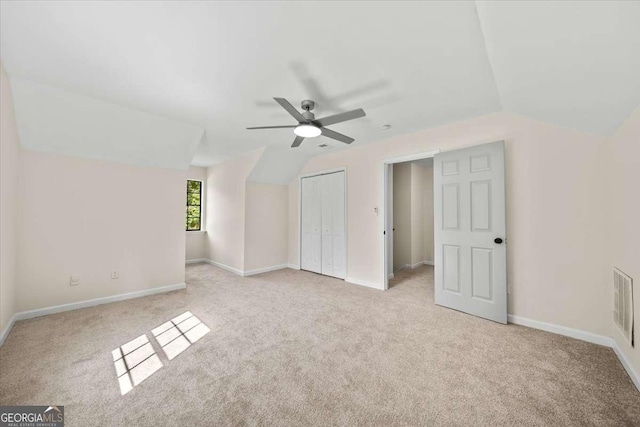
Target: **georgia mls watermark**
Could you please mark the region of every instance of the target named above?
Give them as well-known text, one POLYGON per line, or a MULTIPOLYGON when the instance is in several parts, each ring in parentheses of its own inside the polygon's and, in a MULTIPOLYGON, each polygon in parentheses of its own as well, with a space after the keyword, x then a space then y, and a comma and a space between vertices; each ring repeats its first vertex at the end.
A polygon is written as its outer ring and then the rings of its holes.
POLYGON ((64 427, 64 406, 0 406, 0 427, 64 427))

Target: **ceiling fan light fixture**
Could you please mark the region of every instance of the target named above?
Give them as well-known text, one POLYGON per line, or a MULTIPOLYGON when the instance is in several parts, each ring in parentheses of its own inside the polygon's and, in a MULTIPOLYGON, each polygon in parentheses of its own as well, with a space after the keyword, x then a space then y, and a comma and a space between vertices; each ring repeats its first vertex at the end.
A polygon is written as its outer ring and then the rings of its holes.
POLYGON ((313 125, 307 124, 300 124, 294 128, 294 133, 298 136, 306 138, 311 138, 319 136, 322 132, 320 128, 313 125))

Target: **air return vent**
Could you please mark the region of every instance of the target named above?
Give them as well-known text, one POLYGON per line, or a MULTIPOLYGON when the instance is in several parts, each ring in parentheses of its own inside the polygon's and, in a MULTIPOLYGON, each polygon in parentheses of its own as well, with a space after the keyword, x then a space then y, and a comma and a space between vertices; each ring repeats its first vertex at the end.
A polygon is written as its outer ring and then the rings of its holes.
POLYGON ((623 335, 627 340, 633 347, 633 335, 634 321, 633 292, 632 279, 618 269, 614 269, 614 321, 623 335))

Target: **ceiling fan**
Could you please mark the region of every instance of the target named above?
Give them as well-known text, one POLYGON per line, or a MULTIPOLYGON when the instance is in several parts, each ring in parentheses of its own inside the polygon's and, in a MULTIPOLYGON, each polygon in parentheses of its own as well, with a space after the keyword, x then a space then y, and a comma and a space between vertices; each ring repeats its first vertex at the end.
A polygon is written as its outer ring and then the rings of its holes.
POLYGON ((363 117, 366 115, 363 109, 358 109, 325 117, 319 119, 315 119, 315 115, 311 112, 316 104, 311 100, 305 100, 301 102, 301 106, 304 111, 301 113, 289 102, 283 98, 274 98, 292 117, 298 121, 297 125, 268 126, 260 127, 249 127, 248 130, 261 129, 293 128, 296 137, 291 147, 294 148, 299 147, 305 138, 312 138, 322 135, 339 141, 348 144, 352 143, 354 139, 334 131, 326 128, 325 126, 343 122, 363 117))

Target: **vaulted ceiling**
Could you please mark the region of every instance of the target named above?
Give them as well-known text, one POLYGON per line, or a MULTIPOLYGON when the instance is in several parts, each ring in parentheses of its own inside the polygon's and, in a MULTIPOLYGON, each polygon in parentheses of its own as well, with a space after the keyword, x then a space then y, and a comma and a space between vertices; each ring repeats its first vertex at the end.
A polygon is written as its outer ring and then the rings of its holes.
POLYGON ((294 136, 290 129, 247 131, 246 126, 292 124, 292 118, 271 99, 275 96, 287 98, 297 106, 302 99, 315 99, 317 117, 360 107, 365 108, 368 117, 331 127, 356 139, 355 146, 496 111, 507 111, 600 135, 610 135, 640 102, 640 2, 149 2, 50 2, 1 2, 1 59, 12 80, 21 140, 29 148, 139 163, 138 156, 143 152, 165 167, 183 167, 185 163, 207 166, 266 145, 264 164, 253 174, 266 181, 286 180, 283 162, 295 165, 314 155, 348 147, 323 137, 308 140, 296 151, 289 149, 294 136))

